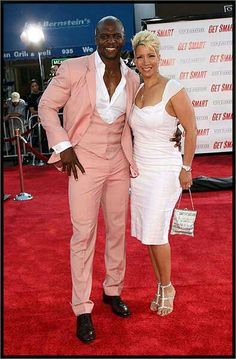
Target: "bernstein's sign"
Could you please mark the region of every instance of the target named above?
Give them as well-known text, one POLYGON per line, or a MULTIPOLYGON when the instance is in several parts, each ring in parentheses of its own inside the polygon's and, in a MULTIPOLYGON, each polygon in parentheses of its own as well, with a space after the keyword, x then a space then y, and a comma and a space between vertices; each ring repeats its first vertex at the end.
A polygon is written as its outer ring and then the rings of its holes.
POLYGON ((126 43, 123 50, 131 50, 131 45, 130 40, 134 34, 134 3, 120 3, 104 2, 102 5, 98 3, 75 3, 71 2, 67 3, 28 2, 24 3, 19 2, 5 2, 2 7, 3 29, 3 58, 6 60, 29 60, 38 58, 38 51, 27 51, 24 43, 20 40, 20 36, 25 26, 32 23, 41 26, 45 37, 44 51, 40 51, 42 58, 46 57, 50 58, 69 57, 88 55, 94 52, 96 48, 95 41, 95 28, 97 23, 102 17, 110 15, 116 16, 123 22, 126 32, 126 43))

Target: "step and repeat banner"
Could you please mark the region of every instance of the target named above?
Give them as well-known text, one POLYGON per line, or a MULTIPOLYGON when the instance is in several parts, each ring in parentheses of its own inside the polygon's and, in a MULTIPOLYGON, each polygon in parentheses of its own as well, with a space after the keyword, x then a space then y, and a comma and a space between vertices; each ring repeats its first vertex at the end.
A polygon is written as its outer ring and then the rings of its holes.
POLYGON ((232 152, 232 92, 233 88, 232 81, 232 30, 233 26, 231 17, 223 18, 217 18, 193 20, 183 20, 171 22, 160 22, 156 19, 147 19, 143 20, 144 27, 151 31, 155 32, 159 37, 161 44, 160 55, 161 53, 160 71, 162 75, 178 80, 184 85, 186 89, 194 107, 197 121, 198 132, 196 153, 232 152))

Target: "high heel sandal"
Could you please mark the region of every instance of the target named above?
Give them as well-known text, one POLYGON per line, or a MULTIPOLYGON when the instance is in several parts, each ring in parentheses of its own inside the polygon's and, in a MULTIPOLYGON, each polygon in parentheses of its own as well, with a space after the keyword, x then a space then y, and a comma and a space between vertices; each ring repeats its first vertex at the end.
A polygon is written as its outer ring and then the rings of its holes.
POLYGON ((167 288, 171 287, 172 285, 170 282, 168 285, 164 286, 161 285, 160 287, 161 289, 160 301, 160 305, 158 307, 158 314, 162 316, 168 315, 169 314, 173 311, 173 303, 176 291, 175 293, 175 290, 173 286, 173 288, 174 294, 172 295, 165 296, 165 292, 164 289, 167 288), (165 301, 168 301, 172 306, 165 305, 165 301), (166 314, 162 314, 162 310, 165 309, 167 310, 167 312, 166 314))
POLYGON ((157 294, 156 292, 155 296, 150 305, 150 309, 153 311, 157 311, 158 309, 159 303, 160 293, 161 283, 158 283, 157 290, 157 294))

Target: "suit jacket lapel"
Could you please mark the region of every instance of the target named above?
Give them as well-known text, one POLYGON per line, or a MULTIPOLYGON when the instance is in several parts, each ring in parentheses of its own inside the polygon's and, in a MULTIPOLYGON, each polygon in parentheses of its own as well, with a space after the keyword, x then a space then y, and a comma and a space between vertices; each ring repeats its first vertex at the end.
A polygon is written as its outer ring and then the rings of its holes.
POLYGON ((96 78, 95 59, 95 53, 94 53, 88 57, 88 70, 86 74, 86 79, 88 91, 92 107, 94 109, 96 102, 96 78))

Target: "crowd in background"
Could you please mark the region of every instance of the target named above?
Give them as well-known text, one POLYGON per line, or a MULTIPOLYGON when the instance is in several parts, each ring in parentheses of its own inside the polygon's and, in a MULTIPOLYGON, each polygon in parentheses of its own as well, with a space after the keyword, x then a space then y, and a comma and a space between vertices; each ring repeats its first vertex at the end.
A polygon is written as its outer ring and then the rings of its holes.
MULTIPOLYGON (((38 107, 39 101, 45 89, 55 75, 60 65, 60 64, 51 66, 48 82, 44 83, 44 88, 42 89, 38 80, 34 78, 29 81, 29 91, 28 96, 23 99, 20 93, 16 91, 12 92, 9 98, 4 99, 3 104, 4 135, 4 138, 14 137, 16 128, 20 128, 20 133, 22 133, 33 127, 35 124, 41 122, 37 116, 38 114, 38 107)), ((38 150, 43 153, 49 153, 46 134, 42 126, 40 128, 41 148, 39 148, 39 136, 37 127, 33 131, 31 145, 38 150)), ((133 59, 133 54, 127 51, 123 53, 123 59, 127 66, 136 71, 133 59)), ((16 154, 16 150, 15 146, 5 142, 4 149, 4 154, 16 154)), ((62 108, 59 112, 63 112, 62 108)), ((60 121, 63 121, 62 117, 60 121)))
MULTIPOLYGON (((51 67, 49 80, 45 84, 43 89, 40 88, 40 82, 36 79, 31 79, 29 83, 29 94, 25 99, 21 98, 21 94, 15 91, 11 93, 10 97, 4 100, 3 105, 4 136, 4 138, 11 138, 15 136, 15 129, 19 128, 21 134, 25 132, 30 128, 35 127, 34 125, 40 122, 38 116, 38 107, 39 101, 44 91, 48 84, 55 75, 59 65, 51 67)), ((40 152, 47 153, 49 152, 46 135, 44 130, 41 125, 40 132, 41 144, 42 148, 39 148, 39 135, 37 126, 33 131, 31 143, 33 147, 39 149, 40 152)), ((4 143, 4 154, 8 154, 12 155, 16 154, 16 150, 15 145, 8 142, 4 143)))

